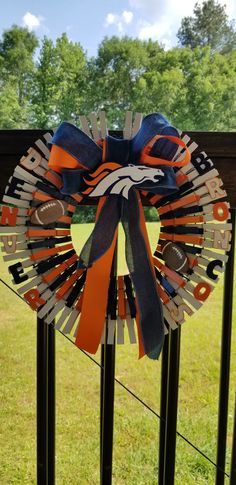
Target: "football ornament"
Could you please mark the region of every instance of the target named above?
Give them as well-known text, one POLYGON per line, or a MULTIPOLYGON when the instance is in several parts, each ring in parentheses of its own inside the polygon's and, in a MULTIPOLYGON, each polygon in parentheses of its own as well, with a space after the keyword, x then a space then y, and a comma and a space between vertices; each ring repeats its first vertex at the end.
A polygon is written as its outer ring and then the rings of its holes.
POLYGON ((182 273, 187 273, 189 268, 188 259, 185 253, 181 248, 181 247, 176 244, 171 242, 167 242, 167 243, 163 245, 162 250, 163 257, 165 262, 167 266, 175 271, 182 273))
POLYGON ((81 117, 81 130, 69 123, 62 123, 53 136, 48 133, 36 142, 20 160, 6 188, 0 215, 0 238, 4 255, 17 290, 42 319, 49 324, 56 320, 55 327, 72 340, 80 348, 94 354, 106 337, 108 343, 124 343, 124 329, 127 325, 129 341, 133 344, 138 338, 140 358, 145 354, 152 359, 158 359, 166 333, 184 322, 186 316, 199 309, 211 293, 227 260, 231 237, 230 211, 222 181, 210 158, 187 135, 183 135, 157 112, 142 119, 137 113, 132 126, 130 111, 126 119, 123 139, 114 138, 107 133, 104 113, 100 113, 100 126, 96 123, 95 115, 91 116, 91 132, 86 117, 81 117), (73 214, 82 201, 97 201, 97 213, 94 229, 78 255, 75 250, 71 238, 70 228, 73 214), (142 204, 143 200, 157 209, 160 220, 160 232, 154 255, 150 251, 142 204), (119 222, 123 225, 126 239, 125 250, 129 273, 117 276, 112 269, 119 222))
POLYGON ((68 204, 63 201, 59 200, 55 200, 51 200, 46 202, 40 205, 34 210, 33 211, 30 217, 30 221, 32 224, 41 225, 45 225, 49 224, 58 220, 63 216, 65 215, 67 206, 68 204))

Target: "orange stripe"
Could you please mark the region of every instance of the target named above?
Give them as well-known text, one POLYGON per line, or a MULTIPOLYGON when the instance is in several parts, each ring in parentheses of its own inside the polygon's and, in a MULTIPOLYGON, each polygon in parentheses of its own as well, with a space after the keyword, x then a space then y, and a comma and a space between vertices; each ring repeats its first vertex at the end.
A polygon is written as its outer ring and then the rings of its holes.
MULTIPOLYGON (((95 179, 96 180, 88 180, 84 178, 84 180, 88 185, 93 186, 97 185, 99 181, 106 177, 110 172, 106 170, 103 171, 103 172, 98 175, 95 179)), ((96 175, 92 174, 90 176, 92 177, 96 175)))
POLYGON ((160 262, 157 258, 153 257, 153 261, 155 266, 162 271, 174 281, 182 287, 184 287, 186 283, 186 281, 178 274, 174 271, 169 268, 160 262))
POLYGON ((63 185, 61 178, 62 177, 57 176, 50 171, 48 171, 44 174, 44 178, 45 178, 58 188, 60 189, 63 185))
POLYGON ((63 149, 60 147, 56 145, 52 145, 48 166, 54 170, 60 172, 64 168, 72 168, 70 169, 79 168, 83 168, 87 170, 87 168, 82 165, 78 160, 63 149))
POLYGON ((63 222, 69 224, 71 223, 71 219, 73 219, 69 216, 63 216, 57 220, 60 222, 63 222))
POLYGON ((178 186, 187 181, 188 181, 188 178, 186 174, 184 173, 177 173, 176 176, 176 182, 178 186))
POLYGON ((93 187, 91 187, 87 188, 87 189, 83 191, 83 195, 87 195, 93 191, 94 190, 93 187))
POLYGON ((74 213, 76 209, 76 206, 69 204, 68 203, 67 210, 68 211, 74 213))
POLYGON ((158 209, 159 214, 163 214, 175 209, 191 204, 195 202, 199 202, 200 198, 200 196, 194 193, 190 195, 188 195, 172 203, 159 208, 158 209))
POLYGON ((154 196, 149 199, 149 202, 153 205, 160 200, 163 196, 157 195, 154 196))
POLYGON ((62 263, 56 268, 55 268, 47 274, 46 275, 42 275, 42 279, 46 282, 48 283, 52 281, 57 275, 61 273, 66 269, 78 259, 77 255, 76 254, 74 255, 66 261, 62 263))
POLYGON ((56 294, 56 298, 58 299, 62 299, 63 297, 74 283, 79 276, 80 276, 83 271, 84 270, 78 269, 80 270, 76 270, 76 272, 70 276, 70 278, 57 290, 56 294))
POLYGON ((164 219, 166 220, 161 220, 161 225, 164 226, 169 226, 169 225, 173 226, 175 225, 174 223, 175 219, 164 219))
POLYGON ((145 356, 145 351, 144 349, 142 337, 140 323, 140 314, 137 305, 137 301, 136 303, 136 323, 138 336, 139 350, 139 359, 140 359, 145 356))
POLYGON ((118 276, 118 314, 119 316, 123 321, 126 317, 126 311, 125 298, 124 287, 124 283, 123 276, 118 276))
POLYGON ((60 252, 68 250, 73 249, 73 244, 66 244, 66 245, 53 248, 47 249, 40 251, 37 252, 31 255, 30 258, 32 260, 36 260, 59 253, 57 252, 60 252))
POLYGON ((204 238, 190 235, 174 235, 174 241, 177 242, 185 242, 200 245, 202 245, 204 238))
POLYGON ((47 229, 48 230, 37 230, 34 229, 26 231, 26 235, 28 237, 42 237, 61 236, 65 236, 70 235, 70 230, 54 230, 56 229, 51 230, 47 229))
POLYGON ((157 283, 157 290, 160 297, 164 304, 168 303, 170 300, 170 299, 167 294, 164 290, 160 285, 161 284, 157 283))
MULTIPOLYGON (((111 269, 117 238, 117 230, 111 246, 107 252, 93 264, 91 268, 88 269, 86 279, 83 301, 79 326, 75 343, 78 347, 95 354, 100 343, 103 331, 106 312, 111 269)), ((97 218, 106 199, 106 197, 99 198, 97 213, 97 218)))
POLYGON ((70 198, 71 197, 77 201, 78 202, 82 202, 80 201, 84 198, 82 196, 75 193, 76 194, 70 194, 70 198))
POLYGON ((54 197, 46 195, 46 194, 36 191, 34 193, 33 191, 32 197, 33 195, 33 199, 39 200, 45 202, 43 201, 47 201, 55 199, 54 197))
POLYGON ((188 216, 180 218, 175 218, 174 220, 174 224, 177 225, 183 225, 191 223, 200 223, 204 222, 204 217, 201 215, 195 216, 188 216))
POLYGON ((161 239, 177 242, 185 242, 195 244, 202 244, 204 240, 202 237, 200 237, 189 235, 181 235, 173 234, 161 233, 160 236, 161 239))
POLYGON ((198 261, 197 257, 196 257, 189 253, 186 253, 188 260, 188 261, 190 268, 193 268, 194 266, 198 266, 198 261))
MULTIPOLYGON (((96 180, 100 181, 100 175, 104 173, 105 172, 109 173, 112 171, 122 167, 122 165, 115 162, 107 162, 103 163, 92 173, 90 175, 91 178, 95 178, 96 180)), ((95 183, 94 181, 93 186, 95 183)))
POLYGON ((171 226, 181 225, 185 225, 189 223, 200 223, 204 222, 204 217, 202 216, 186 216, 186 217, 170 219, 166 219, 161 221, 161 225, 164 226, 173 225, 171 226))

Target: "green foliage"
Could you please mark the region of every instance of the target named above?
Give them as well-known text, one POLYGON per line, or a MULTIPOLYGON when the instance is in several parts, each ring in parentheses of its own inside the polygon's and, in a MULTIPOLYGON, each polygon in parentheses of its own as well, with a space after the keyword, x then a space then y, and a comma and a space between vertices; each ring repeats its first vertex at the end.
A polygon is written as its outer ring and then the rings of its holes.
POLYGON ((24 128, 24 123, 26 115, 26 111, 20 106, 18 97, 15 86, 15 81, 11 77, 7 80, 0 80, 0 118, 2 127, 9 129, 20 128, 24 128))
MULTIPOLYGON (((75 212, 73 215, 73 224, 95 223, 96 210, 96 206, 84 206, 80 205, 82 206, 77 207, 75 212)), ((144 210, 145 218, 147 222, 151 222, 158 221, 159 219, 158 214, 155 208, 153 207, 144 207, 144 210)))
POLYGON ((156 209, 154 208, 156 207, 144 207, 144 212, 145 218, 147 222, 154 222, 159 221, 159 217, 156 209))
POLYGON ((124 110, 131 109, 145 113, 159 111, 166 115, 173 124, 187 130, 234 130, 236 126, 236 91, 234 87, 236 83, 236 63, 235 50, 224 55, 218 52, 214 53, 209 47, 185 48, 174 48, 166 52, 154 41, 145 42, 125 37, 121 39, 113 37, 109 39, 104 39, 99 49, 97 58, 92 60, 89 67, 90 76, 88 88, 88 102, 85 111, 105 109, 110 125, 116 128, 123 126, 124 118, 124 110))
POLYGON ((94 223, 96 214, 96 207, 94 206, 79 206, 78 208, 77 206, 75 213, 73 214, 73 218, 72 222, 75 224, 92 223, 94 223))
POLYGON ((176 126, 184 130, 236 130, 236 50, 231 48, 235 35, 233 24, 229 23, 224 7, 220 6, 212 0, 204 2, 202 7, 195 6, 194 17, 183 19, 179 34, 183 47, 176 47, 166 51, 156 42, 122 37, 104 38, 99 47, 97 56, 89 59, 79 43, 71 42, 64 33, 54 42, 45 36, 41 42, 38 58, 35 60, 34 55, 38 42, 36 35, 21 27, 15 26, 4 32, 0 41, 0 128, 54 128, 63 120, 79 124, 78 118, 80 114, 86 114, 101 109, 105 110, 109 127, 115 129, 123 128, 125 111, 130 109, 146 114, 157 111, 161 112, 176 126), (184 24, 188 25, 194 40, 187 38, 183 29, 184 24), (203 29, 209 28, 208 35, 203 29), (201 39, 196 39, 199 31, 201 39))
POLYGON ((236 34, 233 22, 230 22, 225 11, 225 6, 220 4, 214 0, 205 0, 201 6, 197 2, 194 7, 193 16, 191 17, 185 17, 182 19, 181 26, 178 32, 177 36, 182 46, 189 46, 192 48, 199 46, 210 46, 213 51, 219 51, 228 52, 232 50, 236 47, 236 34))
POLYGON ((93 59, 90 65, 89 98, 87 109, 104 109, 110 122, 113 123, 113 129, 123 124, 124 111, 136 108, 137 100, 139 96, 137 92, 137 87, 142 76, 149 68, 151 57, 156 55, 162 50, 157 42, 144 42, 137 39, 132 39, 127 37, 119 38, 114 36, 110 38, 105 38, 99 46, 97 58, 93 59))
POLYGON ((66 34, 62 34, 62 36, 56 40, 55 46, 50 39, 44 37, 36 67, 34 82, 34 93, 32 97, 32 123, 35 127, 42 128, 47 128, 58 125, 62 120, 76 122, 80 113, 81 107, 87 75, 86 58, 83 50, 79 43, 73 43, 67 39, 66 34))
POLYGON ((11 29, 4 31, 0 43, 0 124, 5 128, 25 128, 29 125, 30 113, 30 107, 32 91, 32 79, 35 68, 33 57, 38 44, 38 40, 34 33, 30 32, 25 28, 13 25, 11 29))
POLYGON ((55 126, 56 108, 56 100, 57 86, 55 82, 55 51, 52 40, 44 37, 41 48, 38 61, 37 62, 37 67, 34 78, 34 92, 32 98, 32 124, 39 128, 45 128, 55 126))

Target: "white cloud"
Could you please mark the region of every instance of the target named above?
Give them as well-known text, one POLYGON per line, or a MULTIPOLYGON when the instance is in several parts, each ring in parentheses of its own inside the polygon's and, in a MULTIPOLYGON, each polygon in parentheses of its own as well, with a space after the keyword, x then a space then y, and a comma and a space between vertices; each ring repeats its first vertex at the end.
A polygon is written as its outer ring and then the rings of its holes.
POLYGON ((125 25, 130 25, 133 19, 133 12, 125 10, 124 10, 121 15, 109 12, 106 16, 104 25, 106 28, 115 25, 119 33, 123 33, 125 25))
POLYGON ((108 13, 105 20, 105 26, 108 26, 116 23, 117 22, 117 18, 118 16, 112 13, 108 13))
POLYGON ((172 33, 168 20, 163 17, 160 21, 152 22, 154 23, 148 22, 140 22, 138 35, 139 39, 143 40, 147 40, 151 38, 152 40, 156 40, 169 44, 168 40, 169 36, 171 36, 172 33))
POLYGON ((28 28, 29 31, 37 30, 40 26, 43 20, 43 17, 41 16, 37 16, 29 12, 26 12, 22 19, 23 26, 28 28))
POLYGON ((130 24, 132 22, 133 18, 133 12, 131 11, 124 10, 122 13, 122 18, 126 24, 130 24))
POLYGON ((117 24, 118 31, 119 33, 123 33, 124 31, 123 25, 121 21, 118 21, 117 24))
MULTIPOLYGON (((194 6, 197 3, 202 4, 204 0, 179 0, 178 2, 175 0, 129 0, 129 5, 133 8, 142 10, 151 17, 154 15, 168 14, 171 18, 177 11, 178 17, 182 18, 185 16, 192 15, 194 6)), ((235 0, 217 0, 222 5, 226 5, 226 11, 228 15, 232 16, 236 16, 236 5, 235 0)))
POLYGON ((146 13, 151 17, 154 15, 155 17, 157 13, 162 13, 165 8, 166 3, 168 3, 168 0, 167 1, 163 0, 129 0, 129 4, 131 8, 142 10, 146 13))

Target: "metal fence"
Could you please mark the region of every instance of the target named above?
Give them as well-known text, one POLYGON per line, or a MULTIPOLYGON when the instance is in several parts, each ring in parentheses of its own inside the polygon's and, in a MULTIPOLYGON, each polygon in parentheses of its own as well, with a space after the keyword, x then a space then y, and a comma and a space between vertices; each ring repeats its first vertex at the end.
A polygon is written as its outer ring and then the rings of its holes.
MULTIPOLYGON (((231 485, 236 485, 236 413, 234 419, 230 476, 225 471, 228 412, 232 322, 233 296, 233 284, 235 229, 236 185, 236 138, 234 133, 208 133, 194 132, 189 134, 210 157, 222 176, 231 206, 232 242, 224 278, 224 293, 222 327, 218 419, 217 454, 215 462, 177 431, 177 421, 181 327, 169 333, 166 337, 162 355, 160 416, 115 377, 115 345, 103 344, 101 349, 100 406, 100 485, 110 485, 112 480, 113 419, 114 415, 114 386, 116 381, 133 397, 137 399, 155 415, 160 421, 158 474, 157 481, 159 485, 174 485, 175 473, 176 435, 180 436, 191 446, 215 467, 215 485, 224 485, 226 478, 231 485)), ((52 325, 47 325, 43 320, 37 319, 37 481, 38 485, 55 485, 55 480, 55 331, 52 325)), ((20 158, 31 144, 45 132, 41 130, 2 130, 0 134, 0 201, 4 192, 7 182, 20 158)), ((98 365, 92 357, 86 354, 91 359, 98 365)), ((5 282, 0 278, 1 284, 5 282)))

